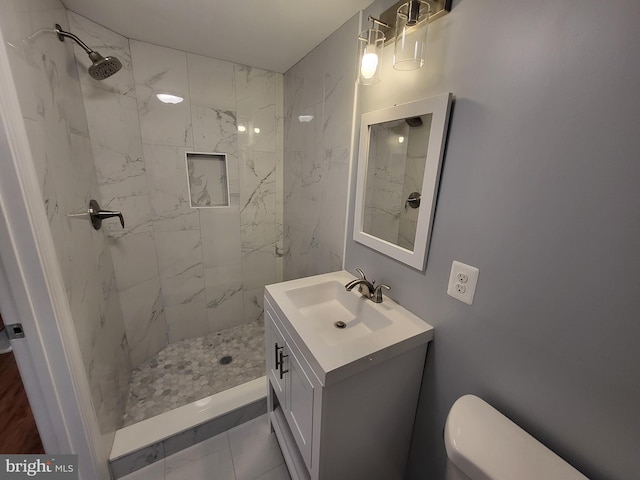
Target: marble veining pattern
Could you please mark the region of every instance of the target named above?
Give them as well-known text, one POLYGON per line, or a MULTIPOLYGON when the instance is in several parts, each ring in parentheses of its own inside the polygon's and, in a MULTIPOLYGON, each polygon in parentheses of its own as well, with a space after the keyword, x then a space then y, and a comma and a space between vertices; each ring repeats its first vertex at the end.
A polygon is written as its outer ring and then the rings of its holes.
POLYGON ((319 45, 284 75, 284 116, 283 217, 283 244, 279 254, 284 256, 283 276, 285 280, 338 270, 342 265, 347 199, 347 182, 349 171, 350 139, 355 73, 353 66, 356 44, 348 39, 357 37, 358 20, 355 16, 319 45), (299 119, 301 115, 312 116, 311 121, 302 123, 299 119), (352 44, 352 49, 343 47, 352 44))
POLYGON ((278 279, 276 245, 278 228, 276 224, 276 153, 277 119, 277 85, 281 75, 192 54, 132 41, 131 45, 143 145, 143 153, 152 208, 152 221, 157 252, 168 338, 170 342, 202 335, 260 318, 255 292, 278 279), (184 158, 189 152, 226 154, 227 165, 228 207, 210 209, 190 208, 197 205, 223 203, 214 199, 209 178, 205 180, 194 164, 188 169, 184 158), (172 88, 174 92, 186 92, 179 108, 157 105, 151 94, 161 88, 172 88), (192 181, 191 196, 187 187, 190 174, 192 181), (188 132, 178 139, 174 132, 188 132))
POLYGON ((264 326, 262 322, 252 322, 200 337, 183 340, 169 345, 152 358, 133 371, 130 386, 130 391, 125 418, 125 425, 129 425, 260 377, 265 374, 264 344, 264 326), (218 360, 227 355, 231 355, 233 359, 229 365, 221 365, 218 360))
POLYGON ((59 43, 51 29, 56 22, 69 31, 67 11, 58 0, 8 0, 0 3, 0 26, 21 108, 34 164, 43 196, 42 205, 46 212, 75 328, 99 427, 104 439, 101 450, 108 448, 112 441, 115 430, 121 426, 127 394, 127 380, 130 370, 127 339, 110 249, 104 233, 95 231, 85 219, 70 219, 65 214, 87 208, 89 198, 100 198, 99 185, 81 92, 81 80, 73 64, 73 45, 69 42, 59 43))
POLYGON ((238 143, 237 137, 238 137, 236 116, 235 111, 226 111, 205 106, 195 105, 192 107, 194 120, 193 124, 194 128, 194 147, 200 152, 206 152, 225 153, 233 155, 237 155, 238 143))
POLYGON ((130 40, 130 44, 139 114, 143 142, 148 144, 182 146, 191 146, 193 141, 190 103, 188 99, 189 91, 186 56, 184 52, 139 41, 130 40), (169 93, 186 99, 182 102, 177 104, 165 104, 156 97, 156 93, 169 93))
MULTIPOLYGON (((284 106, 283 75, 125 38, 81 16, 69 12, 72 30, 100 51, 120 57, 124 69, 102 82, 93 81, 86 73, 87 60, 83 50, 75 50, 102 203, 104 207, 122 211, 127 224, 124 230, 115 222, 104 222, 121 300, 130 357, 136 367, 172 342, 204 335, 260 318, 263 285, 283 279, 283 202, 278 200, 284 187, 283 164, 284 106), (188 152, 224 153, 227 163, 228 207, 208 209, 191 208, 186 157, 188 152), (164 92, 182 96, 185 101, 174 106, 161 103, 154 94, 164 92)), ((201 183, 194 191, 197 205, 217 202, 201 172, 191 168, 192 177, 201 183)), ((44 189, 50 188, 52 172, 45 171, 44 189)), ((74 130, 84 131, 80 121, 74 130)), ((29 111, 39 111, 35 104, 29 111)))
POLYGON ((128 39, 72 12, 68 12, 71 31, 85 40, 104 55, 116 55, 123 64, 123 70, 103 81, 95 81, 87 73, 86 68, 90 63, 84 50, 74 45, 75 60, 77 64, 99 185, 102 208, 121 211, 125 217, 125 229, 121 228, 118 222, 108 221, 103 224, 111 251, 124 320, 130 359, 134 368, 149 356, 153 355, 167 344, 168 336, 164 310, 164 302, 160 288, 156 243, 154 239, 152 200, 148 185, 134 80, 128 39))

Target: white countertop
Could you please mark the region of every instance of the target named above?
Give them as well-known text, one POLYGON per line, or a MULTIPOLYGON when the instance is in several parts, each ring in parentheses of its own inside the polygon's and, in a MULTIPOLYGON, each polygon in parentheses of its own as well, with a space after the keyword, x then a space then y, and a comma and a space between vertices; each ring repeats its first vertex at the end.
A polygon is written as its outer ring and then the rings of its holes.
POLYGON ((347 271, 340 271, 265 286, 267 302, 274 307, 285 328, 309 362, 322 384, 341 380, 357 372, 421 345, 426 345, 433 337, 433 327, 386 296, 381 304, 377 304, 361 295, 357 287, 348 293, 343 286, 356 278, 347 271), (343 330, 334 326, 335 320, 344 320, 347 325, 343 330))

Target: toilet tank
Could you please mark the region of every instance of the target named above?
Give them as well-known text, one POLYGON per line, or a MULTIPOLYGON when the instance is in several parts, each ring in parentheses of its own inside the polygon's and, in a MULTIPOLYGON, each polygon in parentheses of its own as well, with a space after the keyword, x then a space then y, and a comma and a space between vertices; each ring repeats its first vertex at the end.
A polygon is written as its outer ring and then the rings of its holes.
POLYGON ((465 395, 457 400, 452 407, 446 422, 444 435, 446 451, 451 463, 472 480, 589 480, 561 458, 483 400, 473 395, 465 395))

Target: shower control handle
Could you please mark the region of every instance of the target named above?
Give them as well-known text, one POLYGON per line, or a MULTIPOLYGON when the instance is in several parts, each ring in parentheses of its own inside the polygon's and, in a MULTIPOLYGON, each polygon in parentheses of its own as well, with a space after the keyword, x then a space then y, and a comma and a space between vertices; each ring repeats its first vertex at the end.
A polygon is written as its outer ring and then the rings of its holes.
POLYGON ((99 230, 102 224, 102 220, 114 217, 118 217, 120 221, 122 228, 125 228, 124 218, 121 212, 119 211, 102 210, 100 206, 96 200, 92 199, 90 202, 88 213, 89 213, 90 219, 94 229, 99 230))
POLYGON ((421 199, 421 195, 419 192, 413 191, 415 192, 410 193, 406 201, 405 202, 405 210, 407 210, 407 207, 411 207, 412 209, 416 209, 420 207, 421 199))
POLYGON ((96 216, 101 220, 114 217, 118 217, 120 221, 122 228, 124 228, 124 218, 121 212, 117 211, 113 211, 101 210, 94 216, 96 216))

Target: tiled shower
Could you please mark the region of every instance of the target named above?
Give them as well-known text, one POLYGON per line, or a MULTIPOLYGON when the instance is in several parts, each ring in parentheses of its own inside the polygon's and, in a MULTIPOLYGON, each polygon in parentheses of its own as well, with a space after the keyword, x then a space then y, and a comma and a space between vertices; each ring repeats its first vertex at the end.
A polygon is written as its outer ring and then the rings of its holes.
POLYGON ((264 375, 255 364, 264 361, 259 348, 262 344, 262 292, 264 285, 282 279, 282 203, 276 201, 282 188, 282 75, 127 39, 69 11, 70 29, 95 49, 116 52, 125 67, 111 82, 97 83, 82 72, 86 57, 81 49, 75 51, 103 207, 124 212, 127 226, 104 222, 113 262, 133 372, 125 416, 127 425, 264 375), (184 98, 179 104, 164 104, 155 97, 160 91, 184 98), (232 356, 232 365, 221 365, 215 356, 232 356), (201 346, 210 347, 203 358, 201 346), (199 201, 204 196, 219 201, 199 201))
POLYGON ((182 340, 170 344, 133 371, 129 387, 129 397, 124 417, 124 427, 191 403, 259 378, 264 375, 265 358, 263 345, 264 339, 264 329, 261 322, 253 321, 206 335, 182 340))
POLYGON ((347 199, 353 94, 352 51, 344 48, 358 28, 357 15, 283 75, 126 38, 64 8, 60 0, 10 0, 1 6, 0 24, 8 52, 22 112, 95 409, 106 449, 123 423, 131 392, 148 400, 140 412, 128 416, 127 422, 158 413, 156 400, 175 406, 261 374, 262 299, 264 284, 341 269, 347 199), (57 23, 99 51, 119 57, 124 69, 100 83, 87 76, 88 57, 72 42, 60 43, 51 28, 57 23), (219 167, 187 170, 187 153, 193 159, 224 158, 228 206, 192 205, 193 193, 203 194, 202 184, 211 185, 206 174, 219 167), (105 220, 102 231, 93 231, 88 221, 68 218, 67 214, 86 210, 90 199, 97 199, 103 208, 124 213, 125 229, 115 220, 105 220), (222 382, 209 382, 218 375, 202 369, 229 354, 235 359, 222 370, 222 382), (168 370, 174 376, 149 387, 156 367, 168 370), (154 94, 167 93, 184 98, 180 104, 165 105, 154 94), (241 363, 245 346, 255 354, 248 363, 241 363), (312 122, 299 122, 299 115, 313 114, 312 122))
MULTIPOLYGON (((341 269, 346 205, 353 92, 351 56, 342 48, 358 25, 355 17, 285 75, 279 74, 125 38, 73 12, 68 12, 70 30, 96 49, 116 53, 125 67, 107 82, 95 82, 83 72, 88 60, 83 50, 74 47, 103 207, 124 212, 128 221, 124 230, 116 223, 105 223, 133 371, 125 423, 147 417, 190 400, 194 394, 167 381, 144 382, 159 376, 154 370, 167 366, 157 359, 178 349, 186 359, 199 357, 197 350, 189 352, 189 345, 219 344, 220 335, 237 346, 234 360, 241 371, 233 381, 207 382, 201 392, 204 396, 265 374, 255 369, 256 354, 251 361, 244 350, 262 335, 262 298, 264 285, 286 279, 341 269), (194 163, 186 164, 187 157, 203 164, 209 154, 225 155, 227 206, 213 207, 194 205, 194 163), (184 98, 179 104, 162 104, 155 96, 159 91, 184 98), (316 122, 299 122, 298 115, 313 112, 316 122), (319 208, 298 210, 303 205, 315 205, 319 208), (180 391, 180 398, 171 398, 174 390, 180 391)), ((217 365, 217 358, 208 358, 222 374, 210 374, 211 379, 234 369, 217 365)))
MULTIPOLYGON (((121 301, 132 365, 134 369, 169 344, 260 319, 263 285, 282 279, 282 204, 276 204, 277 191, 282 189, 282 75, 128 39, 70 12, 70 29, 98 50, 113 51, 123 60, 124 68, 111 81, 99 83, 81 73, 80 78, 103 207, 125 212, 126 229, 116 223, 105 223, 121 301), (215 208, 190 208, 186 159, 186 152, 226 154, 230 206, 215 208), (160 91, 185 98, 180 104, 163 104, 154 95, 160 91)), ((88 61, 82 49, 76 49, 76 59, 81 66, 88 61)))

